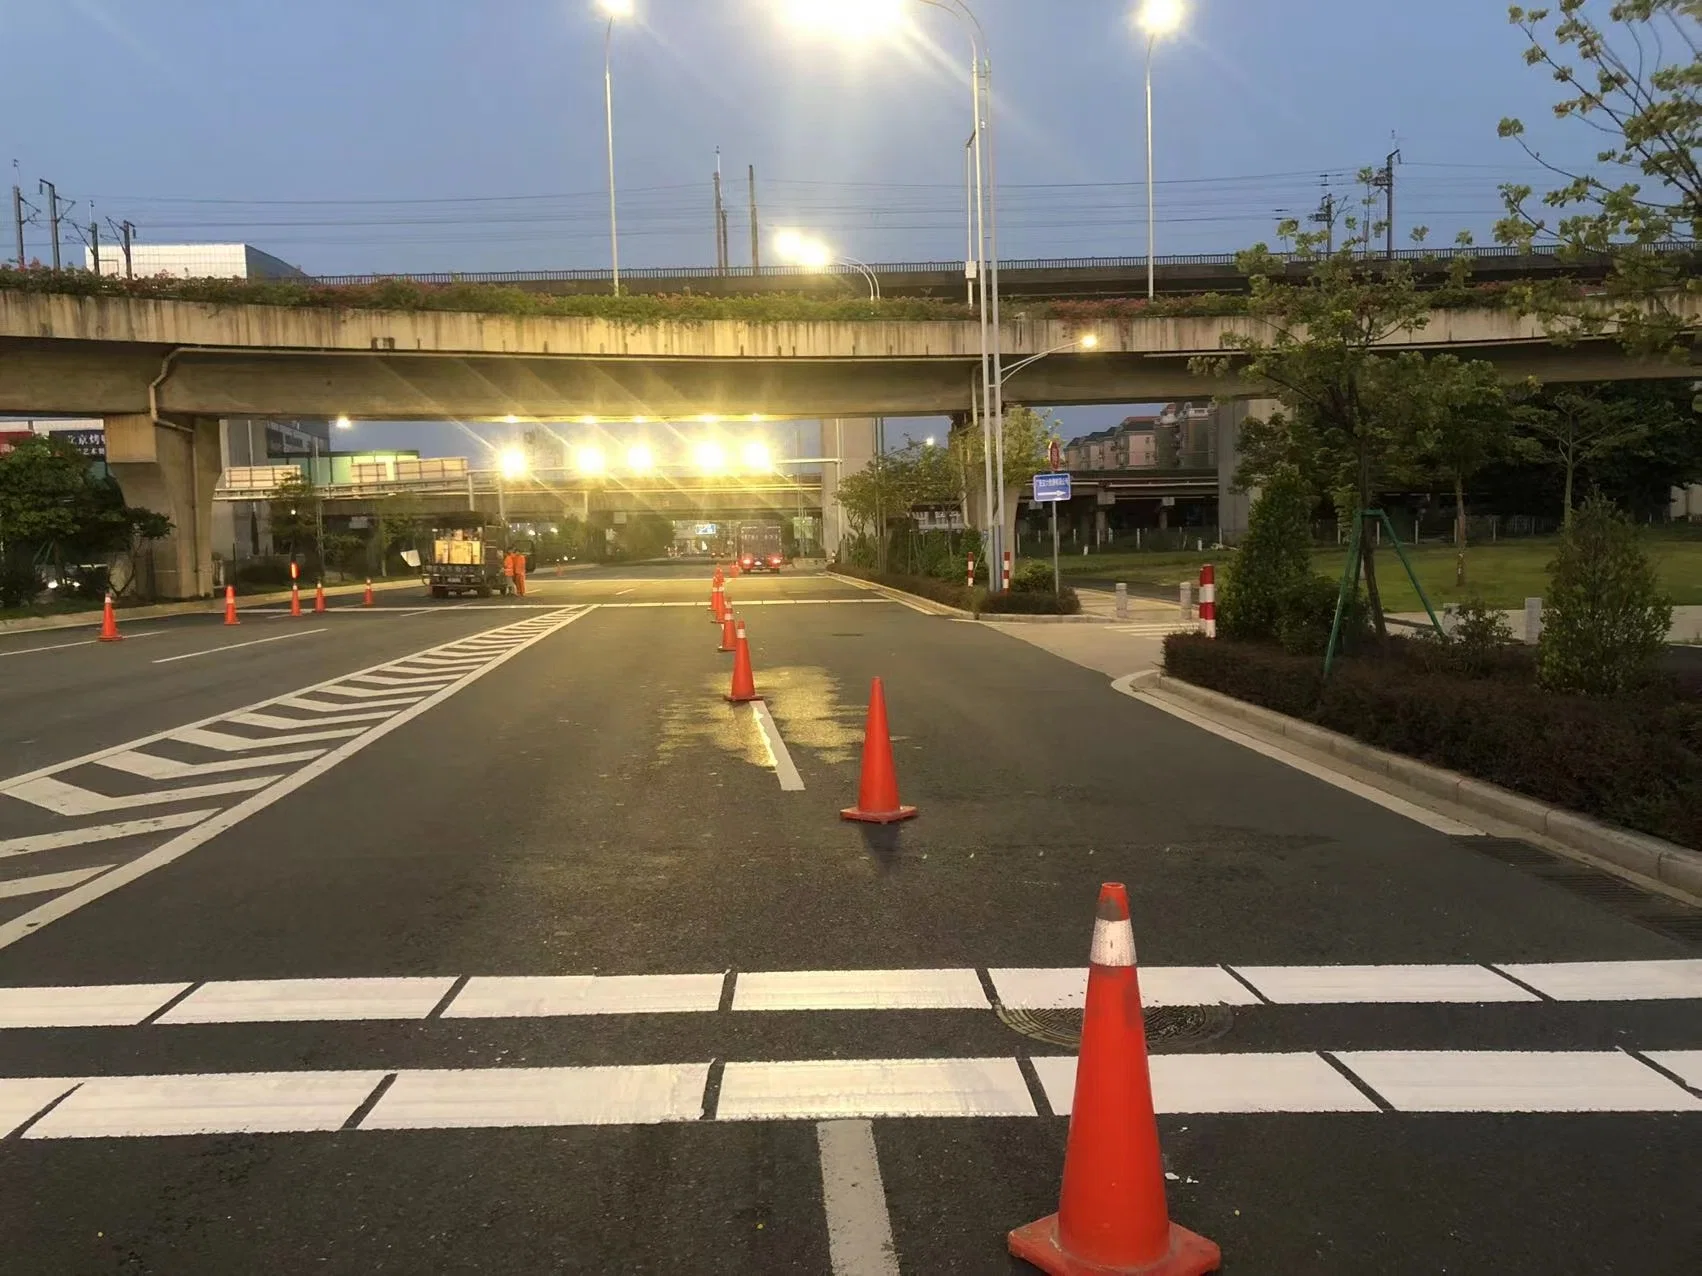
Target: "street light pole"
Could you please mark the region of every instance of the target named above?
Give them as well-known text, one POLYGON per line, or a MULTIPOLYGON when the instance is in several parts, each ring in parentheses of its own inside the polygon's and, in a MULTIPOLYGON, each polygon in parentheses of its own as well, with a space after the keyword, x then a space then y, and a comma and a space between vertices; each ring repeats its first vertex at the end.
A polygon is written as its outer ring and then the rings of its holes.
POLYGON ((615 160, 615 147, 612 90, 612 34, 616 17, 611 10, 606 27, 605 40, 605 99, 612 274, 613 293, 618 296, 620 292, 620 278, 615 160))
POLYGON ((855 258, 842 256, 837 259, 843 264, 850 266, 858 271, 865 277, 870 289, 870 300, 878 302, 882 296, 878 278, 871 267, 867 264, 855 258))
POLYGON ((1155 265, 1154 258, 1156 237, 1155 231, 1154 153, 1153 94, 1153 56, 1157 36, 1154 32, 1148 35, 1145 74, 1146 132, 1147 255, 1147 296, 1150 301, 1155 299, 1155 265))

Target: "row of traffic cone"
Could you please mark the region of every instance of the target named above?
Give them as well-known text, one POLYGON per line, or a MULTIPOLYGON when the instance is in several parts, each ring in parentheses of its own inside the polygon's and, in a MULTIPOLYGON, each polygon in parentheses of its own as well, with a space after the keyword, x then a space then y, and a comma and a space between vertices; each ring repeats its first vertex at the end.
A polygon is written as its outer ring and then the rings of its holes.
MULTIPOLYGON (((101 627, 98 640, 102 642, 114 642, 123 640, 117 624, 113 597, 109 590, 104 599, 101 627)), ((223 623, 227 627, 239 626, 239 622, 234 585, 227 585, 225 593, 223 623)), ((298 585, 291 583, 291 616, 303 615, 298 585)), ((316 586, 314 613, 324 613, 327 609, 323 582, 316 586)), ((372 582, 369 578, 365 584, 362 606, 368 607, 375 606, 372 582)))
MULTIPOLYGON (((918 808, 901 804, 882 681, 878 676, 873 680, 867 713, 858 800, 855 806, 841 810, 843 820, 884 825, 915 818, 918 808)), ((721 572, 717 567, 711 591, 711 617, 721 625, 720 652, 734 654, 732 682, 726 700, 734 705, 759 700, 745 627, 726 603, 721 572)))

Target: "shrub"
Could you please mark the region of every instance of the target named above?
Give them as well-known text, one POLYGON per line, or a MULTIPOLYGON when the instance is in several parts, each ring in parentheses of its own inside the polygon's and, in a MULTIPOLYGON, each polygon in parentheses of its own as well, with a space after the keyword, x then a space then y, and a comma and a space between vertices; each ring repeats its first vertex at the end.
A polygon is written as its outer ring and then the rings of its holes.
POLYGON ((981 591, 969 589, 963 584, 939 580, 935 578, 888 573, 882 574, 861 566, 841 564, 834 569, 841 574, 895 588, 960 610, 973 611, 981 591))
POLYGON ((1611 699, 1546 692, 1526 678, 1472 679, 1427 666, 1426 643, 1395 639, 1377 653, 1343 661, 1325 684, 1317 661, 1257 645, 1174 634, 1165 644, 1165 668, 1172 676, 1317 724, 1377 746, 1467 774, 1541 800, 1702 849, 1702 701, 1665 694, 1611 699))
POLYGON ((1514 644, 1514 636, 1501 610, 1491 608, 1480 598, 1474 598, 1464 603, 1448 608, 1447 615, 1453 622, 1439 642, 1444 666, 1470 678, 1482 678, 1496 668, 1501 654, 1514 644))
POLYGON ((1312 502, 1310 488, 1293 470, 1285 470, 1274 476, 1252 508, 1243 545, 1231 562, 1219 587, 1218 618, 1221 633, 1235 639, 1280 640, 1279 628, 1285 597, 1297 587, 1306 587, 1312 577, 1310 517, 1312 502))
POLYGON ((1672 604, 1659 590, 1653 568, 1634 523, 1598 493, 1578 508, 1564 534, 1552 571, 1539 650, 1539 676, 1545 688, 1594 695, 1618 695, 1648 684, 1657 667, 1672 620, 1672 604))
POLYGON ((235 569, 235 584, 261 588, 287 588, 291 582, 288 558, 282 556, 245 560, 235 569))
POLYGON ((1028 594, 1043 593, 1052 595, 1055 591, 1055 582, 1053 569, 1051 563, 1028 559, 1013 574, 1011 589, 1015 592, 1028 594))
MULTIPOLYGON (((1334 622, 1341 584, 1323 576, 1310 574, 1292 582, 1277 598, 1276 640, 1290 654, 1324 656, 1334 622)), ((1342 613, 1340 648, 1345 651, 1358 647, 1370 633, 1369 614, 1363 595, 1356 593, 1348 598, 1342 613)))
POLYGON ((10 608, 29 606, 45 590, 45 584, 40 573, 31 563, 0 563, 0 607, 10 608))
POLYGON ((1049 586, 1044 592, 1013 590, 995 595, 983 595, 978 599, 977 612, 984 614, 1024 614, 1073 615, 1081 613, 1081 603, 1076 591, 1067 587, 1055 595, 1049 586))

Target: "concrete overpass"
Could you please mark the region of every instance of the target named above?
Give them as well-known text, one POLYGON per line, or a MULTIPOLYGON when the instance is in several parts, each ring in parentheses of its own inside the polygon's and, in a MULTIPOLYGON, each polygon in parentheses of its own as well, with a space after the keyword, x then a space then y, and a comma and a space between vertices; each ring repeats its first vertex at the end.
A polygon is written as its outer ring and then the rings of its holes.
MULTIPOLYGON (((155 556, 155 577, 166 594, 201 595, 211 588, 210 508, 219 473, 217 422, 222 417, 361 417, 378 419, 603 420, 955 414, 969 408, 978 371, 979 328, 968 321, 751 322, 727 320, 655 323, 432 311, 410 312, 295 308, 0 291, 0 413, 105 417, 109 464, 131 500, 171 516, 177 533, 155 556)), ((1100 338, 1097 350, 1041 359, 1011 379, 1006 401, 1056 405, 1250 397, 1257 390, 1233 374, 1201 379, 1188 370, 1192 357, 1223 353, 1226 332, 1257 333, 1257 322, 1244 317, 1137 318, 1087 323, 1024 319, 1016 306, 1000 341, 1009 361, 1071 345, 1089 330, 1100 338)), ((1696 375, 1690 366, 1630 359, 1610 337, 1557 347, 1536 318, 1489 309, 1435 311, 1423 330, 1391 340, 1387 348, 1443 351, 1495 361, 1509 380, 1571 381, 1696 375)))
MULTIPOLYGON (((843 297, 847 291, 861 295, 868 286, 860 269, 836 265, 823 270, 781 265, 760 268, 668 267, 621 271, 622 290, 634 294, 689 294, 718 297, 789 294, 843 297)), ((1471 278, 1479 282, 1506 282, 1547 278, 1604 279, 1613 267, 1607 254, 1573 258, 1547 247, 1526 253, 1514 248, 1492 246, 1468 249, 1405 249, 1367 261, 1368 268, 1381 271, 1389 260, 1411 264, 1422 285, 1444 282, 1455 259, 1472 262, 1471 278)), ((1144 256, 1008 260, 999 266, 1002 298, 1042 300, 1144 297, 1147 269, 1144 256)), ((555 295, 602 295, 611 289, 608 270, 549 271, 326 276, 318 281, 333 286, 403 281, 437 285, 460 283, 490 284, 555 295)), ((1165 255, 1153 259, 1156 290, 1167 296, 1207 293, 1245 293, 1250 279, 1239 269, 1236 254, 1165 255)), ((884 297, 956 299, 966 296, 963 261, 869 263, 884 297)), ((1307 276, 1313 259, 1278 253, 1286 276, 1298 282, 1307 276)), ((1659 249, 1676 257, 1696 252, 1691 244, 1670 244, 1659 249)))

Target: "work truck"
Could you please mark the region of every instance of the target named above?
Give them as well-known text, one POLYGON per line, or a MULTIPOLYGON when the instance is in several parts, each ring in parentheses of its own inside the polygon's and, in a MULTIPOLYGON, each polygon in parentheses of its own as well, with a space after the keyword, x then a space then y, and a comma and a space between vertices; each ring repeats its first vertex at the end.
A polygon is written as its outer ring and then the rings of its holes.
POLYGON ((433 529, 431 558, 424 566, 425 579, 433 599, 470 593, 482 597, 510 593, 515 586, 505 570, 506 538, 503 528, 487 523, 476 515, 458 516, 440 516, 439 525, 433 529))

